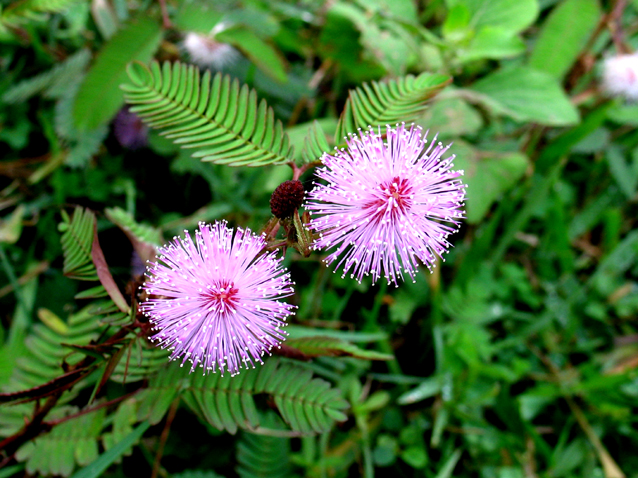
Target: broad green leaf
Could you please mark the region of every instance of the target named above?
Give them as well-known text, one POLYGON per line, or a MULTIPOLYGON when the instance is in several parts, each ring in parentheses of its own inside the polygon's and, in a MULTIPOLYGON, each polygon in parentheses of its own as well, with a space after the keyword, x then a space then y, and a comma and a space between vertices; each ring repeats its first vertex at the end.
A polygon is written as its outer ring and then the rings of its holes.
POLYGON ((209 35, 214 28, 221 22, 224 15, 221 11, 215 9, 214 4, 202 2, 180 2, 179 9, 172 19, 173 24, 182 31, 187 32, 196 32, 205 35, 209 35))
POLYGON ((473 85, 471 90, 483 95, 482 100, 497 113, 505 114, 521 122, 531 121, 550 126, 564 126, 574 124, 579 121, 579 114, 577 109, 573 106, 557 81, 549 74, 525 67, 518 67, 497 71, 480 80, 473 85))
POLYGON ((372 11, 395 18, 410 22, 414 22, 418 14, 414 0, 367 0, 364 5, 372 11))
POLYGON ((529 60, 529 65, 538 70, 543 71, 560 80, 570 69, 597 25, 601 14, 598 0, 565 0, 557 5, 543 25, 529 60))
POLYGON ((538 4, 537 0, 447 0, 448 5, 453 8, 459 5, 465 6, 470 14, 469 26, 476 31, 485 26, 504 29, 514 33, 520 32, 532 24, 538 15, 538 4))
POLYGON ((478 132, 483 124, 482 116, 471 106, 465 101, 459 98, 447 98, 434 101, 417 122, 425 131, 430 130, 429 137, 438 134, 438 139, 451 138, 455 140, 460 136, 465 135, 472 135, 478 132))
POLYGON ((269 76, 280 83, 285 83, 287 80, 284 61, 280 53, 271 45, 257 36, 253 31, 243 27, 234 27, 234 28, 223 30, 214 37, 218 40, 232 45, 240 50, 260 69, 269 76))
POLYGON ((146 63, 151 59, 161 40, 163 33, 158 23, 148 17, 141 17, 125 26, 114 35, 99 53, 82 84, 76 97, 73 112, 74 123, 78 130, 92 130, 109 121, 124 104, 124 95, 118 86, 127 80, 126 67, 128 63, 135 60, 146 63))
POLYGON ((487 213, 491 205, 506 191, 513 187, 521 178, 529 165, 528 159, 522 154, 517 152, 509 153, 491 153, 477 150, 462 142, 454 142, 453 151, 456 155, 454 162, 455 168, 464 170, 463 181, 467 184, 466 197, 467 221, 474 224, 479 223, 487 213))
POLYGON ((497 27, 485 26, 473 37, 467 49, 461 50, 458 56, 460 62, 467 62, 482 59, 498 59, 515 57, 525 52, 525 43, 518 37, 510 31, 501 27, 497 27))
POLYGON ((617 103, 612 105, 607 111, 607 117, 612 121, 619 124, 634 126, 638 126, 638 105, 630 104, 623 104, 617 103))

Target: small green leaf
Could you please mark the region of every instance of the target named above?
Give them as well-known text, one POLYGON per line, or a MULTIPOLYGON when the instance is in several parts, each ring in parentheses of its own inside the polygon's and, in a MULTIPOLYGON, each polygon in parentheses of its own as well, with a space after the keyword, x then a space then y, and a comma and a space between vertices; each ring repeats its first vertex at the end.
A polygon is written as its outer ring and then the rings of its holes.
POLYGON ((319 337, 310 337, 287 340, 286 344, 291 347, 298 349, 306 355, 311 356, 348 356, 370 360, 392 360, 395 358, 391 355, 371 350, 365 350, 343 340, 335 338, 317 336, 319 337))
POLYGON ((0 221, 0 243, 14 244, 20 237, 22 230, 22 221, 26 210, 24 205, 20 204, 16 208, 7 219, 0 221))

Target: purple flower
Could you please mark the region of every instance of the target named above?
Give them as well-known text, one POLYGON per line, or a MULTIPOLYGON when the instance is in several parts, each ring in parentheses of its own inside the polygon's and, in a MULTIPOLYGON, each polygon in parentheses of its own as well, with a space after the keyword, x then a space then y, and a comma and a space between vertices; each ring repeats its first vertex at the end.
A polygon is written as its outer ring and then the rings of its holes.
POLYGON ((187 360, 192 363, 191 372, 198 366, 203 367, 205 373, 219 369, 222 374, 227 370, 233 375, 239 374, 239 369, 263 362, 261 357, 283 341, 287 334, 281 330, 287 317, 294 313, 294 306, 278 300, 293 294, 292 283, 286 269, 281 267, 281 258, 277 259, 274 252, 264 253, 265 241, 263 237, 254 235, 249 229, 235 231, 223 222, 217 222, 211 225, 200 223, 194 242, 188 233, 184 239, 176 238, 158 251, 158 262, 149 264, 143 289, 151 296, 140 308, 149 318, 157 332, 151 339, 163 348, 172 349, 171 360, 181 357, 183 365, 187 360))
POLYGON ((122 147, 132 150, 136 150, 146 146, 148 142, 148 129, 139 116, 130 111, 128 107, 123 107, 117 114, 114 121, 114 133, 117 140, 122 147))
POLYGON ((335 249, 325 260, 328 265, 339 258, 336 268, 343 267, 343 277, 352 269, 351 276, 360 282, 364 275, 372 275, 373 284, 382 276, 394 283, 406 273, 414 280, 420 260, 431 270, 437 257, 442 257, 450 245, 446 238, 459 228, 459 220, 465 216, 462 208, 465 195, 465 185, 458 179, 464 172, 451 170, 454 156, 440 159, 449 147, 435 142, 436 138, 427 146, 420 127, 398 125, 394 128, 387 127, 386 138, 371 129, 347 140, 348 149, 337 150, 334 155, 324 154, 322 161, 326 166, 317 170, 317 176, 326 181, 326 185, 316 183, 305 206, 313 216, 308 227, 320 235, 314 244, 315 249, 335 249))

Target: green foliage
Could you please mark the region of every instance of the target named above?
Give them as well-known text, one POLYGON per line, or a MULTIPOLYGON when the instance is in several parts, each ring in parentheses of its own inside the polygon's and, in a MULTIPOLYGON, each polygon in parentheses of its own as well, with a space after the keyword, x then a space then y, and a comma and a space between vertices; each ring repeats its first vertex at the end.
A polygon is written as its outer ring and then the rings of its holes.
POLYGON ((246 432, 242 432, 237 445, 237 466, 236 470, 240 478, 284 478, 291 475, 290 451, 290 439, 280 437, 257 435, 246 432))
POLYGON ((332 337, 313 336, 315 337, 296 338, 289 339, 286 343, 287 346, 297 349, 307 356, 315 357, 318 356, 348 356, 362 359, 373 360, 393 360, 394 356, 375 351, 362 349, 344 340, 332 337))
POLYGON ((479 151, 462 142, 455 142, 455 152, 457 156, 455 160, 455 167, 464 170, 464 181, 467 185, 467 218, 468 222, 475 224, 480 222, 485 216, 494 202, 505 192, 511 189, 524 175, 529 165, 528 159, 522 153, 506 153, 479 151))
POLYGON ((218 474, 213 471, 193 470, 189 470, 181 473, 176 474, 172 475, 172 478, 223 478, 223 476, 218 474))
POLYGON ((303 149, 301 151, 301 159, 302 164, 308 164, 320 160, 321 156, 330 150, 328 142, 320 123, 315 120, 309 129, 307 134, 304 139, 303 149))
POLYGON ((49 70, 22 81, 8 89, 2 96, 2 100, 7 103, 19 103, 27 100, 31 97, 37 94, 42 93, 44 97, 51 98, 58 98, 64 95, 70 83, 73 83, 78 77, 82 75, 90 60, 90 51, 87 49, 81 49, 61 63, 49 70))
POLYGON ((61 12, 78 1, 76 0, 19 0, 12 3, 3 9, 0 16, 0 36, 5 37, 10 37, 11 30, 31 21, 42 20, 42 14, 61 12))
POLYGON ((99 53, 95 61, 81 85, 76 97, 73 110, 74 125, 79 131, 93 130, 111 120, 124 103, 124 99, 119 85, 126 80, 126 66, 132 61, 136 60, 146 63, 151 59, 162 38, 162 32, 158 23, 145 16, 130 22, 114 35, 99 53))
POLYGON ((480 80, 473 85, 472 90, 483 95, 482 101, 496 113, 505 114, 519 121, 530 121, 552 126, 563 126, 575 124, 579 119, 578 111, 570 102, 554 78, 546 73, 522 67, 498 71, 480 80))
POLYGON ((30 474, 70 476, 76 465, 87 465, 97 458, 99 453, 98 443, 104 420, 105 413, 103 409, 77 417, 64 422, 54 428, 50 433, 40 436, 33 441, 27 443, 18 450, 16 457, 19 461, 26 461, 26 469, 30 474))
POLYGON ((96 224, 95 215, 89 210, 76 207, 72 218, 69 218, 65 211, 62 211, 63 222, 59 226, 60 231, 63 232, 61 239, 62 248, 64 252, 64 274, 69 277, 77 280, 94 281, 98 280, 97 272, 93 263, 91 254, 96 224))
MULTIPOLYGON (((73 365, 81 360, 82 354, 72 350, 68 345, 79 346, 88 345, 91 341, 96 339, 103 328, 93 313, 93 307, 89 306, 70 316, 66 322, 47 309, 39 309, 38 315, 42 323, 35 323, 30 333, 25 339, 26 351, 24 355, 18 358, 7 391, 15 392, 41 386, 65 373, 62 364, 73 365)), ((35 391, 26 398, 36 397, 45 392, 35 391)))
POLYGON ((275 80, 281 83, 285 83, 287 79, 284 63, 280 55, 273 47, 263 40, 250 29, 243 27, 233 27, 222 31, 216 35, 216 40, 233 45, 243 52, 252 61, 267 74, 275 80))
POLYGON ((598 22, 601 13, 598 0, 568 0, 561 3, 555 7, 545 23, 532 52, 528 63, 534 68, 546 72, 558 79, 562 79, 572 66, 591 35, 598 22))
POLYGON ((286 423, 294 430, 303 433, 320 433, 329 430, 335 421, 344 421, 347 417, 342 411, 348 407, 339 390, 331 387, 330 383, 324 380, 312 377, 312 372, 302 367, 270 358, 263 366, 243 372, 234 377, 213 374, 207 375, 193 374, 191 382, 185 386, 185 393, 181 396, 191 408, 213 426, 219 429, 224 429, 233 434, 240 428, 251 430, 260 427, 259 414, 253 397, 255 394, 266 393, 272 396, 278 409, 286 423))
POLYGON ((167 2, 167 13, 158 2, 39 0, 5 1, 0 12, 0 141, 3 152, 0 193, 0 433, 4 448, 0 476, 69 476, 74 478, 136 476, 195 478, 269 476, 345 477, 358 476, 636 478, 638 441, 637 398, 638 239, 635 204, 638 187, 638 106, 603 96, 600 80, 604 58, 638 46, 638 1, 548 0, 403 0, 271 2, 262 1, 167 2), (296 288, 288 340, 264 364, 233 377, 188 372, 147 339, 156 332, 137 306, 147 298, 129 244, 143 260, 152 259, 157 245, 202 221, 225 220, 260 232, 270 216, 268 201, 273 189, 296 174, 309 191, 320 157, 357 129, 406 121, 417 124, 451 148, 456 169, 465 169, 467 219, 450 239, 454 246, 435 270, 395 287, 342 278, 321 265, 321 250, 303 258, 289 247, 284 256, 296 288), (152 130, 146 147, 131 152, 119 144, 108 121, 124 102, 121 83, 152 130), (200 72, 184 63, 196 59, 184 41, 190 31, 236 47, 233 61, 200 72), (108 266, 98 260, 109 291, 99 282, 92 256, 95 229, 108 266), (292 168, 228 168, 224 166, 293 163, 292 168), (204 164, 179 146, 188 146, 215 164, 204 164))
POLYGON ((163 240, 160 231, 150 226, 137 223, 131 214, 120 208, 109 208, 104 211, 107 218, 135 240, 142 243, 148 244, 152 246, 159 246, 163 244, 163 240))
POLYGON ((360 128, 375 127, 395 124, 399 122, 409 123, 415 121, 423 112, 427 106, 427 101, 439 92, 450 81, 446 76, 427 73, 423 73, 417 77, 409 76, 396 80, 391 80, 387 82, 372 82, 350 92, 343 112, 340 118, 335 135, 335 142, 339 143, 347 134, 356 132, 360 128))
POLYGON ((166 136, 185 148, 198 148, 192 156, 207 161, 234 166, 260 166, 290 161, 291 155, 288 138, 283 129, 280 121, 275 121, 273 112, 262 99, 258 106, 256 92, 245 85, 241 89, 237 80, 231 81, 230 77, 217 74, 211 82, 210 72, 206 72, 200 80, 199 70, 192 66, 164 63, 161 69, 158 63, 154 62, 150 69, 140 64, 132 64, 129 68, 129 75, 133 85, 123 85, 127 102, 136 106, 131 109, 152 127, 161 129, 166 136))
POLYGON ((168 351, 144 343, 140 340, 137 340, 128 347, 126 353, 118 363, 111 377, 112 380, 121 383, 135 383, 146 379, 165 367, 169 356, 168 351))

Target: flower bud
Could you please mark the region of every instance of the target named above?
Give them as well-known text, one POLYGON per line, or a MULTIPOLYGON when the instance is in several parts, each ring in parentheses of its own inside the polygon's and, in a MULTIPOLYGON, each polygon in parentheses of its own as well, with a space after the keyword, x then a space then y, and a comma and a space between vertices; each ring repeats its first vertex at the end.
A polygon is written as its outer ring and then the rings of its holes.
POLYGON ((303 202, 305 193, 303 185, 299 180, 289 180, 281 184, 276 188, 271 197, 270 202, 271 211, 274 216, 281 219, 289 217, 293 215, 294 211, 301 207, 303 202))

